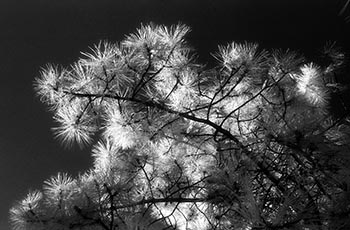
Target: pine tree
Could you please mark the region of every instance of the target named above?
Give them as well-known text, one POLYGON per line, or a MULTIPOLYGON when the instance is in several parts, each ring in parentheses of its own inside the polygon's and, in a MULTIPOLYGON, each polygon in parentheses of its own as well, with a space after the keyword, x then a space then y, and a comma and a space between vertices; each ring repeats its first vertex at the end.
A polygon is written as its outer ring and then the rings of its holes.
POLYGON ((269 51, 260 49, 257 44, 248 43, 220 46, 216 55, 217 67, 211 69, 196 62, 193 50, 184 39, 190 28, 181 24, 171 27, 148 25, 142 27, 119 43, 102 42, 68 68, 48 65, 35 81, 35 89, 42 101, 48 105, 58 126, 53 129, 55 136, 68 146, 75 144, 83 146, 92 145, 93 168, 74 179, 63 172, 45 181, 41 191, 33 191, 10 209, 10 219, 15 229, 105 229, 271 229, 350 229, 350 187, 349 152, 350 118, 345 107, 341 116, 334 116, 330 111, 330 100, 341 93, 341 85, 336 82, 335 74, 341 70, 345 56, 332 45, 325 49, 328 59, 328 63, 321 66, 307 61, 297 52, 277 50, 269 51))

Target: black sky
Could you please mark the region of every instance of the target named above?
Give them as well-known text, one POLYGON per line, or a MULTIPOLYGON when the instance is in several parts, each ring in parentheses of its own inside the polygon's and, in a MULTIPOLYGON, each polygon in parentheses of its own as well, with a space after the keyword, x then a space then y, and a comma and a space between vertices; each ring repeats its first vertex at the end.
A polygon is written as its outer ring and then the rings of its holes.
POLYGON ((202 62, 211 64, 213 60, 209 54, 216 51, 217 45, 224 45, 232 41, 258 41, 264 48, 290 48, 304 52, 311 57, 317 53, 328 40, 335 40, 349 51, 350 36, 345 34, 349 29, 350 23, 346 24, 338 14, 346 0, 193 0, 71 0, 50 1, 46 0, 1 0, 0 5, 0 176, 0 230, 7 230, 8 208, 17 200, 23 198, 30 189, 41 189, 42 182, 58 172, 68 172, 74 176, 89 168, 92 163, 88 148, 82 151, 77 148, 66 150, 54 139, 50 130, 53 125, 51 115, 35 96, 32 85, 34 77, 38 76, 40 69, 48 63, 54 63, 67 66, 81 56, 79 51, 85 51, 100 40, 119 41, 127 34, 134 31, 143 23, 151 22, 168 25, 182 22, 192 27, 192 31, 188 38, 189 42, 197 51, 202 62))

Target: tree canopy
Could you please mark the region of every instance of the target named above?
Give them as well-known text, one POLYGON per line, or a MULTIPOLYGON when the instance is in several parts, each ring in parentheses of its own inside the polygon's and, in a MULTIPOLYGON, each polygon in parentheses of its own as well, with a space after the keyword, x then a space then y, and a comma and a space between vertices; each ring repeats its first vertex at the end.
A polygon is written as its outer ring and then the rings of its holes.
POLYGON ((336 117, 330 112, 330 102, 344 90, 335 78, 344 65, 344 55, 332 43, 325 48, 326 61, 321 65, 306 60, 301 54, 288 50, 263 50, 253 43, 233 43, 219 47, 215 55, 217 66, 211 69, 197 62, 194 51, 185 40, 185 35, 191 30, 186 25, 178 24, 170 27, 153 25, 145 25, 119 43, 102 42, 68 68, 48 65, 35 80, 35 90, 43 102, 48 105, 57 124, 53 129, 54 135, 68 147, 77 144, 82 146, 91 145, 94 164, 91 169, 74 179, 63 172, 45 181, 41 191, 32 191, 10 209, 10 219, 15 229, 242 229, 350 229, 350 191, 349 148, 350 120, 346 106, 336 117))

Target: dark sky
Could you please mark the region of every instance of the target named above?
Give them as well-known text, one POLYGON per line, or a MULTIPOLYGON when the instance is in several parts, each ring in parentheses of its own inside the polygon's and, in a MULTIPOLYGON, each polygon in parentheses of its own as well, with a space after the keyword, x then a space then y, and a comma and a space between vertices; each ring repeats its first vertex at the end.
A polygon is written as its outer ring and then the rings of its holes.
POLYGON ((42 182, 58 172, 66 172, 75 175, 89 168, 92 163, 89 147, 82 151, 77 148, 66 150, 54 139, 50 130, 53 125, 51 115, 35 96, 32 85, 34 77, 38 76, 39 70, 49 62, 67 66, 81 56, 79 51, 85 51, 100 40, 119 41, 127 34, 134 31, 142 23, 153 22, 159 24, 171 25, 180 21, 192 27, 192 31, 188 38, 189 42, 198 52, 201 61, 210 64, 213 60, 209 54, 216 51, 217 45, 235 41, 255 41, 267 48, 290 48, 305 52, 310 56, 316 54, 327 40, 336 40, 348 50, 346 41, 350 41, 350 37, 344 33, 349 29, 350 23, 346 24, 343 17, 337 15, 346 0, 197 0, 94 0, 62 0, 58 1, 40 0, 0 0, 0 7, 0 130, 0 230, 7 230, 8 209, 15 201, 24 197, 29 189, 41 189, 42 182))

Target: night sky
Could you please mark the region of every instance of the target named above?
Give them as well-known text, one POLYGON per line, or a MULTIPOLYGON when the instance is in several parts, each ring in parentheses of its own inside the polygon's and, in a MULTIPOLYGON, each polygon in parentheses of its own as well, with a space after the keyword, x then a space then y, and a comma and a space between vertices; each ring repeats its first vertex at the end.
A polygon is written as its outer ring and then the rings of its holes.
MULTIPOLYGON (((188 24, 192 29, 187 41, 197 50, 200 62, 212 65, 214 60, 210 54, 216 52, 218 44, 225 45, 232 41, 255 41, 265 48, 289 48, 301 51, 311 57, 318 53, 326 42, 335 40, 349 52, 350 36, 345 33, 349 31, 350 23, 345 23, 344 16, 337 15, 347 0, 193 0, 94 0, 0 0, 0 177, 0 230, 8 230, 8 210, 15 201, 23 198, 30 189, 40 189, 43 181, 60 172, 67 172, 74 176, 92 166, 89 147, 81 150, 77 147, 72 149, 66 149, 54 139, 50 128, 55 125, 52 121, 52 116, 35 95, 33 89, 33 80, 47 63, 52 63, 68 66, 82 56, 79 52, 86 51, 100 40, 119 41, 139 27, 141 23, 153 22, 157 24, 171 25, 180 22, 188 24)), ((348 8, 345 14, 350 15, 348 8)))

